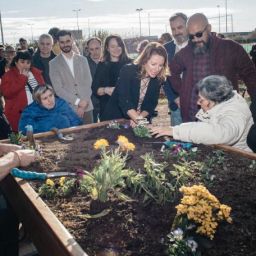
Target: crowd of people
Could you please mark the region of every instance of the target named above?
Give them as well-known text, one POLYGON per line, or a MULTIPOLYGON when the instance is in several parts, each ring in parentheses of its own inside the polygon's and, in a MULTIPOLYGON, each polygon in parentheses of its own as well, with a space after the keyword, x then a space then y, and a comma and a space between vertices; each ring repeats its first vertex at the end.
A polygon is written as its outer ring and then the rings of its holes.
MULTIPOLYGON (((256 151, 256 73, 255 63, 256 49, 254 45, 250 53, 252 60, 242 46, 211 31, 211 26, 206 16, 201 13, 197 13, 188 18, 184 13, 175 13, 169 19, 171 34, 164 33, 158 42, 151 42, 144 40, 137 46, 138 57, 134 60, 129 57, 123 39, 117 35, 108 35, 103 42, 97 37, 90 38, 86 44, 86 57, 81 54, 70 32, 55 27, 39 37, 37 50, 30 48, 26 39, 20 38, 17 50, 10 45, 4 46, 0 45, 0 139, 7 138, 11 132, 21 132, 25 134, 27 125, 32 125, 36 133, 96 122, 121 118, 129 119, 131 126, 136 126, 139 120, 146 117, 150 122, 155 113, 161 86, 167 96, 171 117, 170 127, 151 127, 151 133, 156 136, 170 136, 178 140, 206 144, 226 144, 247 151, 256 151), (238 80, 244 82, 251 100, 251 107, 239 93, 238 80)), ((4 178, 14 166, 24 166, 35 160, 35 151, 23 150, 19 147, 0 144, 1 161, 0 168, 0 179, 4 178)))
MULTIPOLYGON (((37 50, 29 47, 26 39, 20 37, 19 46, 16 50, 11 46, 1 47, 0 73, 1 111, 1 138, 6 138, 10 131, 26 133, 25 128, 28 123, 36 127, 35 132, 50 131, 52 127, 61 128, 119 118, 128 118, 134 126, 137 118, 142 117, 152 118, 158 99, 160 89, 162 85, 167 98, 170 110, 172 127, 181 126, 191 122, 200 122, 197 112, 202 111, 202 105, 198 102, 199 92, 198 83, 209 76, 223 76, 231 83, 234 90, 238 91, 238 80, 242 80, 246 86, 252 103, 256 100, 256 73, 254 64, 255 58, 255 46, 251 51, 252 60, 242 46, 211 31, 211 27, 206 16, 201 13, 194 14, 189 19, 184 13, 176 13, 169 18, 171 33, 163 33, 158 42, 151 42, 144 40, 137 46, 138 56, 134 61, 129 57, 123 39, 117 35, 110 35, 102 42, 98 37, 90 38, 86 44, 86 56, 81 55, 74 39, 69 31, 52 28, 46 33, 39 37, 37 50), (60 122, 52 116, 58 116, 70 121, 60 122), (40 90, 46 100, 41 100, 42 95, 38 96, 40 90)), ((227 143, 233 146, 237 143, 227 143)))
MULTIPOLYGON (((98 37, 90 38, 86 44, 86 56, 81 55, 74 39, 69 31, 59 29, 55 27, 39 37, 37 49, 29 48, 26 39, 20 37, 19 46, 16 50, 11 46, 1 47, 0 73, 1 77, 0 90, 3 101, 1 103, 1 138, 7 138, 9 131, 26 133, 26 125, 33 125, 35 132, 49 131, 53 128, 65 128, 76 125, 120 118, 130 119, 132 125, 136 125, 137 119, 146 117, 150 121, 155 112, 161 85, 167 97, 170 110, 172 127, 187 127, 188 123, 201 122, 200 112, 207 113, 211 110, 204 110, 199 101, 200 95, 199 85, 207 76, 215 89, 219 83, 230 84, 224 81, 224 77, 232 86, 233 90, 239 91, 238 80, 242 80, 246 86, 253 105, 256 100, 256 70, 253 64, 255 52, 255 46, 251 52, 252 60, 242 46, 211 31, 211 26, 206 16, 200 12, 188 18, 184 13, 176 13, 169 18, 171 33, 163 33, 158 42, 150 42, 144 39, 138 46, 138 57, 133 60, 128 55, 124 41, 119 35, 108 35, 103 42, 98 37)), ((253 134, 253 126, 251 122, 247 122, 244 128, 246 134, 253 134)), ((217 141, 223 143, 235 146, 241 138, 233 135, 236 142, 217 141)), ((177 137, 176 128, 171 128, 171 133, 176 139, 189 140, 182 137, 177 137)), ((213 109, 223 103, 215 99, 211 99, 214 104, 213 109)), ((249 138, 249 145, 254 144, 253 138, 249 138)), ((232 99, 226 99, 225 103, 232 99)), ((238 111, 238 115, 243 111, 238 111)))

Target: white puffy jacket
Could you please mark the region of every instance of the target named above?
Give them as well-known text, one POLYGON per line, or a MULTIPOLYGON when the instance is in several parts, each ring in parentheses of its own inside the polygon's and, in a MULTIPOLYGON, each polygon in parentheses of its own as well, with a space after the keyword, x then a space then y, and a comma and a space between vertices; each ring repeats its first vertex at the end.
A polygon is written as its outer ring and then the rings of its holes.
POLYGON ((198 122, 194 122, 184 123, 180 125, 173 127, 173 137, 178 140, 196 143, 197 144, 204 144, 208 145, 215 144, 224 144, 236 147, 237 148, 251 152, 246 142, 246 140, 249 130, 253 123, 253 118, 247 103, 241 95, 234 91, 234 96, 230 99, 216 105, 212 108, 206 112, 201 109, 196 115, 198 122))

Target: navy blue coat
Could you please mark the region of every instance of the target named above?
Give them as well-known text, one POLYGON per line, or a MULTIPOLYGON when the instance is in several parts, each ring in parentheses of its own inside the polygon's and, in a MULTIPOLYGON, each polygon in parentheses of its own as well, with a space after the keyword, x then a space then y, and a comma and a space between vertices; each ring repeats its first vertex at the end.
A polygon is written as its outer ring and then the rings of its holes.
MULTIPOLYGON (((127 114, 128 110, 132 109, 137 110, 139 100, 140 88, 140 84, 141 82, 139 69, 137 65, 133 64, 127 64, 121 69, 119 78, 115 89, 111 97, 106 106, 105 110, 103 114, 103 120, 109 120, 121 118, 130 118, 127 114)), ((155 109, 158 103, 159 94, 160 90, 160 81, 156 78, 151 78, 149 82, 148 88, 144 99, 141 106, 141 111, 146 111, 149 113, 149 117, 153 115, 155 109)))
POLYGON ((83 124, 81 120, 68 104, 67 102, 60 98, 56 97, 55 100, 55 104, 54 108, 48 110, 44 107, 38 103, 34 102, 29 105, 23 110, 19 123, 19 129, 24 135, 26 132, 26 125, 32 125, 33 127, 34 133, 37 133, 49 131, 55 127, 59 129, 75 126, 83 124))
MULTIPOLYGON (((172 86, 169 79, 167 79, 164 84, 163 87, 164 90, 168 100, 169 104, 169 108, 174 111, 178 108, 177 104, 173 101, 178 97, 178 95, 172 87, 172 86)), ((168 42, 169 43, 164 44, 164 46, 167 52, 168 56, 168 63, 170 64, 173 58, 174 58, 176 46, 174 43, 173 39, 172 41, 168 42)))

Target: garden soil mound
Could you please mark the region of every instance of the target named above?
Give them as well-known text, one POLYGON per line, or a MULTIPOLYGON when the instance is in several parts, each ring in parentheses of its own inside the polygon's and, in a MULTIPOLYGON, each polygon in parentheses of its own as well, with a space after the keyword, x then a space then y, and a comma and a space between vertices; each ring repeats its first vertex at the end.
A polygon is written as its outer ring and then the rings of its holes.
MULTIPOLYGON (((57 198, 45 201, 53 212, 73 236, 88 255, 145 255, 150 256, 165 255, 165 242, 166 236, 170 231, 176 211, 175 207, 179 202, 179 198, 162 206, 152 202, 144 205, 142 195, 132 195, 129 190, 124 192, 135 200, 131 202, 123 202, 113 199, 105 204, 99 206, 88 197, 84 197, 77 193, 67 198, 57 198), (94 207, 111 209, 110 213, 103 217, 94 219, 83 219, 78 215, 90 213, 94 207)), ((256 255, 256 165, 253 161, 231 154, 218 154, 211 147, 198 146, 198 150, 191 161, 212 161, 210 173, 207 174, 209 179, 205 176, 205 185, 221 202, 232 207, 233 224, 221 223, 210 248, 204 251, 202 255, 211 256, 251 256, 256 255)), ((80 168, 88 171, 92 170, 99 160, 99 151, 93 149, 93 144, 97 139, 104 138, 108 140, 111 148, 117 147, 116 142, 118 135, 123 135, 136 145, 136 150, 130 153, 130 160, 126 162, 128 166, 138 171, 143 171, 143 165, 144 161, 140 156, 148 152, 153 152, 156 160, 161 163, 165 160, 160 150, 161 144, 145 143, 152 141, 161 141, 161 139, 143 139, 135 137, 131 129, 109 129, 102 127, 87 130, 83 130, 78 133, 73 133, 74 141, 63 143, 52 137, 37 140, 42 149, 42 156, 39 162, 35 163, 28 168, 32 170, 47 172, 52 171, 74 171, 80 168)), ((171 170, 173 164, 177 163, 177 157, 169 156, 167 171, 171 170)), ((190 180, 188 185, 198 184, 199 180, 196 176, 190 180)), ((37 189, 39 183, 31 184, 37 189)), ((201 178, 200 183, 204 182, 201 178)))

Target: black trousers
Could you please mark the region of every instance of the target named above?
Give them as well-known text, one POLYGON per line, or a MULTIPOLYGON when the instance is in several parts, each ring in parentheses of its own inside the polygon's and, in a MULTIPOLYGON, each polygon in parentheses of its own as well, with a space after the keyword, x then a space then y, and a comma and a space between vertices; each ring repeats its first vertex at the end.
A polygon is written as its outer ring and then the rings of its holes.
POLYGON ((18 239, 19 233, 19 222, 17 217, 11 207, 3 196, 0 190, 0 255, 3 256, 18 256, 19 252, 19 243, 18 239))

